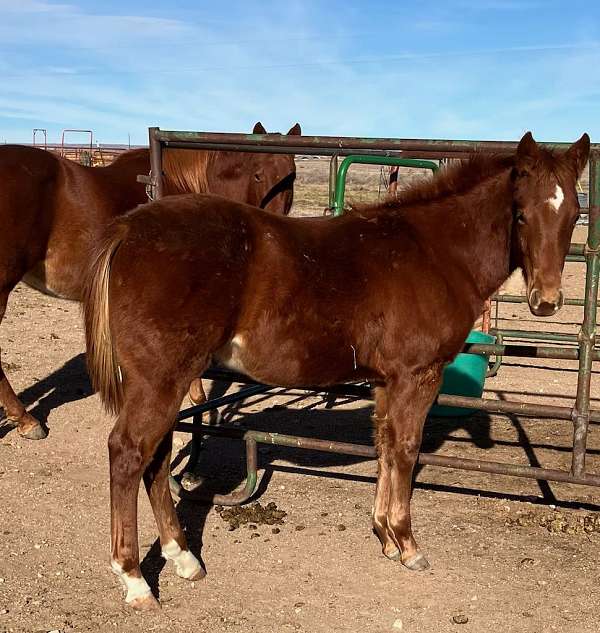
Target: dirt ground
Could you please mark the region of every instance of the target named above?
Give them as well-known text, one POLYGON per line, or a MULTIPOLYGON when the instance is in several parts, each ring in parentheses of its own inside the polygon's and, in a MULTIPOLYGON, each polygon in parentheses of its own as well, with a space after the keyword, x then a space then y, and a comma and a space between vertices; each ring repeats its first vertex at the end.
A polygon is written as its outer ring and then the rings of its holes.
MULTIPOLYGON (((46 421, 51 433, 45 441, 26 441, 6 427, 0 427, 0 632, 192 632, 308 632, 398 631, 428 633, 467 631, 596 633, 600 628, 600 494, 596 489, 429 467, 418 470, 412 506, 415 534, 432 565, 429 571, 415 574, 383 557, 369 521, 377 466, 370 460, 274 447, 260 447, 260 487, 256 498, 264 505, 272 502, 287 513, 282 525, 242 526, 232 531, 212 506, 180 502, 179 511, 193 550, 200 555, 209 575, 195 584, 179 579, 160 557, 152 513, 144 493, 140 495, 140 536, 144 573, 164 605, 160 613, 136 614, 125 606, 118 581, 109 568, 108 472, 106 442, 112 423, 91 391, 85 370, 83 332, 78 305, 46 297, 20 284, 12 295, 0 336, 4 365, 14 386, 35 415, 46 421)), ((470 418, 428 420, 424 451, 568 469, 572 428, 567 422, 478 414, 470 418)), ((353 399, 328 400, 304 392, 275 389, 272 396, 257 396, 222 410, 221 423, 350 442, 371 443, 370 402, 353 399)), ((571 405, 577 378, 575 362, 506 359, 497 377, 487 380, 485 397, 571 405)), ((244 481, 240 445, 210 438, 205 442, 198 470, 208 488, 228 493, 244 481)), ((534 320, 522 306, 502 305, 501 325, 576 332, 582 309, 568 307, 548 321, 534 320)), ((583 296, 583 266, 569 263, 564 280, 568 296, 583 296)), ((588 471, 600 473, 600 442, 595 424, 590 427, 588 471)), ((174 461, 176 471, 184 464, 189 450, 188 435, 176 434, 174 461)), ((599 369, 596 362, 592 389, 594 409, 600 407, 599 369)), ((311 199, 310 191, 299 196, 298 209, 306 213, 311 199)), ((214 383, 213 396, 239 387, 214 383)), ((300 186, 311 187, 305 172, 300 171, 300 186)), ((578 227, 575 241, 583 241, 586 227, 578 227)))

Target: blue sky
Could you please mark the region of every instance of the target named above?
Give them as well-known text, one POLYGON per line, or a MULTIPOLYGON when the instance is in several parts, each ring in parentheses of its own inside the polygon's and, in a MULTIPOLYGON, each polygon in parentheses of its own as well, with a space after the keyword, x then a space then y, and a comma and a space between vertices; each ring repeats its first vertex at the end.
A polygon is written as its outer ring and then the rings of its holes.
POLYGON ((285 131, 298 120, 307 134, 488 139, 514 139, 530 128, 539 140, 575 140, 584 130, 600 141, 600 3, 591 1, 513 0, 383 1, 233 0, 222 2, 133 0, 105 1, 0 0, 0 141, 30 141, 32 127, 48 128, 49 141, 56 142, 63 127, 92 128, 99 142, 146 142, 149 124, 168 129, 248 131, 259 118, 269 130, 285 131))

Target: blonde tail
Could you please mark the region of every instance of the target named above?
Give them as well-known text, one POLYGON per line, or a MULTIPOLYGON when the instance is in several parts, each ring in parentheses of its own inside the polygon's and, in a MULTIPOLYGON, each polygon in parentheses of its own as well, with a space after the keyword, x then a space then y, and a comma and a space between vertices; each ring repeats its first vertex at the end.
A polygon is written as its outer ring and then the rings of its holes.
POLYGON ((114 255, 122 242, 127 231, 126 225, 119 223, 104 245, 96 254, 89 272, 84 292, 84 315, 87 350, 87 365, 93 388, 99 392, 104 406, 109 413, 118 414, 123 403, 123 391, 122 378, 111 333, 109 313, 109 290, 111 266, 114 255))

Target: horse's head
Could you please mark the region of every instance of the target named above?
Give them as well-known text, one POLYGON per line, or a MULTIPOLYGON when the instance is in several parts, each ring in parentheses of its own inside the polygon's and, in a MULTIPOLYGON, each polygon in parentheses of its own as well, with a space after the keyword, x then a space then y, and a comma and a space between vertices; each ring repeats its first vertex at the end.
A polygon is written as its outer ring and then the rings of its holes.
POLYGON ((576 184, 588 160, 590 145, 589 135, 585 134, 564 152, 547 150, 537 145, 530 132, 523 136, 518 146, 514 167, 511 174, 514 186, 512 245, 512 265, 521 267, 527 284, 527 297, 531 312, 537 316, 552 316, 562 307, 564 299, 561 284, 561 277, 573 230, 579 215, 579 204, 576 189, 576 184))
MULTIPOLYGON (((212 192, 236 200, 243 200, 249 204, 265 209, 274 213, 285 215, 289 213, 293 199, 293 188, 296 175, 296 169, 293 155, 251 152, 227 152, 227 158, 214 163, 211 169, 216 171, 211 174, 212 192)), ((259 121, 253 128, 253 134, 268 134, 259 121)), ((301 135, 301 129, 298 123, 289 130, 288 135, 301 135)))

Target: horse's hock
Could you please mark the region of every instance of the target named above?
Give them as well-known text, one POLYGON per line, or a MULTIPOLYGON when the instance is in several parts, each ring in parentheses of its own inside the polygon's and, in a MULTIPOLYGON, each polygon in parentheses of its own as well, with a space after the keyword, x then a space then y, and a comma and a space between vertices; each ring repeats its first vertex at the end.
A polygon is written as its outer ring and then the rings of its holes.
MULTIPOLYGON (((572 244, 567 261, 585 263, 585 299, 567 298, 564 304, 583 307, 583 314, 578 334, 500 328, 497 316, 500 302, 519 304, 525 301, 522 275, 516 273, 503 285, 495 299, 496 320, 493 332, 497 339, 495 344, 468 344, 464 351, 498 358, 513 357, 528 359, 557 359, 578 361, 577 385, 573 406, 555 405, 439 394, 437 405, 467 408, 493 413, 570 421, 573 427, 570 470, 564 470, 422 453, 418 463, 513 476, 600 486, 600 475, 588 473, 585 464, 588 427, 591 422, 600 422, 600 410, 591 410, 590 403, 592 365, 600 359, 600 351, 596 345, 596 321, 600 264, 600 147, 592 144, 589 165, 589 226, 586 244, 572 244)), ((219 149, 246 152, 268 152, 331 157, 330 201, 337 183, 337 157, 344 156, 398 157, 434 160, 464 158, 474 151, 488 153, 515 150, 514 142, 377 139, 345 137, 275 136, 259 134, 220 134, 196 132, 173 132, 152 128, 149 130, 154 191, 161 196, 162 148, 219 149)), ((179 430, 193 433, 192 450, 187 469, 192 471, 198 458, 198 442, 201 435, 216 435, 246 441, 247 477, 245 489, 231 495, 217 495, 214 500, 222 504, 244 502, 254 493, 257 477, 257 442, 375 458, 375 448, 368 446, 278 434, 274 432, 245 431, 237 428, 202 425, 201 413, 248 397, 260 391, 268 391, 268 386, 254 385, 241 391, 180 412, 179 430), (193 417, 193 425, 183 421, 193 417)), ((331 393, 370 397, 369 385, 341 385, 327 391, 331 393)), ((206 376, 252 383, 246 377, 212 369, 206 376)), ((192 495, 173 479, 172 490, 177 495, 192 495)), ((193 476, 186 478, 187 488, 193 488, 193 476)), ((565 144, 546 144, 552 148, 562 148, 565 144)))

